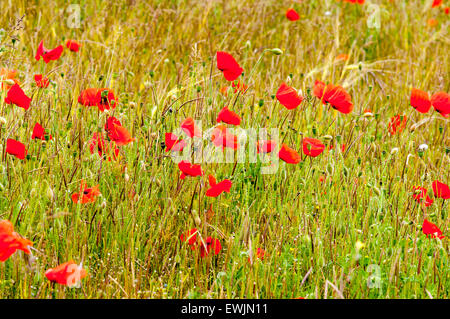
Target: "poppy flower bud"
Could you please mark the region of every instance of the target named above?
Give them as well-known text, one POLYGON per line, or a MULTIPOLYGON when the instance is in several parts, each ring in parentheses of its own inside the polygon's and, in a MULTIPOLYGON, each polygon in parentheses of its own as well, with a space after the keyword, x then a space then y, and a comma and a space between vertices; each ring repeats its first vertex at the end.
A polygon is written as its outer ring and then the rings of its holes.
POLYGON ((332 140, 333 138, 334 137, 330 135, 326 135, 322 137, 323 139, 328 140, 332 140))
POLYGON ((397 148, 393 148, 390 153, 392 155, 398 152, 399 150, 399 148, 395 147, 397 148))
POLYGON ((103 209, 106 208, 107 203, 105 202, 107 201, 103 201, 101 204, 101 208, 103 209))
POLYGON ((14 80, 10 79, 7 79, 3 81, 8 85, 12 85, 11 86, 15 84, 14 80))
POLYGON ((196 211, 193 211, 194 220, 198 228, 201 224, 201 220, 196 211))
POLYGON ((46 194, 49 199, 53 201, 54 199, 54 193, 50 186, 48 186, 46 194))
POLYGON ((426 149, 428 149, 428 145, 426 144, 421 144, 421 146, 420 144, 418 148, 420 153, 421 152, 428 150, 426 149))
POLYGON ((369 118, 374 116, 374 114, 370 112, 365 112, 363 115, 364 118, 369 118))
POLYGON ((136 105, 135 102, 130 102, 129 104, 130 108, 135 108, 136 105))
POLYGON ((0 117, 0 124, 5 125, 7 122, 6 118, 2 117, 0 117))
POLYGON ((273 48, 273 49, 268 50, 276 55, 280 55, 284 53, 283 52, 281 49, 277 48, 273 48))

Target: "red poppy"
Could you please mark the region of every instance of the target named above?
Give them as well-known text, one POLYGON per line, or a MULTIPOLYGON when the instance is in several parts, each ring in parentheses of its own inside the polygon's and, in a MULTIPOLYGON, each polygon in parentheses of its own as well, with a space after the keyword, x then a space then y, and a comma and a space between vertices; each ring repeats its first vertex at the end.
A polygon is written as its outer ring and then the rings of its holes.
POLYGON ((74 40, 68 40, 67 39, 66 46, 69 50, 74 52, 78 52, 82 44, 74 40))
POLYGON ((107 156, 109 162, 110 160, 111 162, 111 152, 112 150, 112 155, 114 160, 116 160, 119 154, 119 150, 116 145, 115 142, 111 141, 109 142, 105 140, 102 133, 100 133, 94 132, 92 139, 90 141, 89 145, 90 153, 93 154, 98 151, 99 156, 102 157, 107 156))
POLYGON ((414 186, 413 189, 413 197, 417 202, 421 203, 423 202, 426 208, 432 205, 434 201, 427 195, 427 189, 419 186, 414 186))
POLYGON ((429 238, 437 238, 442 239, 446 236, 443 236, 442 231, 434 224, 430 222, 426 219, 425 218, 422 227, 422 232, 429 238))
POLYGON ((303 141, 303 153, 308 156, 315 157, 316 157, 321 154, 324 150, 325 149, 325 145, 320 142, 322 141, 312 138, 304 138, 303 141))
POLYGON ((349 55, 344 53, 341 54, 337 55, 339 56, 336 56, 335 60, 338 61, 347 61, 349 59, 349 55))
MULTIPOLYGON (((36 123, 33 129, 32 138, 32 139, 36 139, 46 140, 45 136, 46 134, 45 129, 38 123, 36 123)), ((52 139, 52 136, 50 135, 48 135, 50 140, 52 139)))
POLYGON ((87 274, 85 269, 83 269, 81 265, 77 265, 73 260, 71 260, 56 267, 48 269, 45 273, 45 277, 52 282, 55 282, 62 285, 67 285, 68 287, 72 287, 76 285, 78 281, 86 277, 87 274))
POLYGON ((194 177, 199 176, 203 176, 204 174, 203 170, 201 169, 201 165, 197 164, 192 164, 186 161, 179 161, 178 166, 181 172, 182 172, 180 178, 183 179, 187 177, 185 176, 190 176, 194 177))
POLYGON ((433 94, 430 99, 431 103, 436 111, 446 118, 448 118, 450 113, 450 94, 449 94, 445 92, 438 92, 434 94, 433 94))
POLYGON ((402 131, 403 131, 406 126, 407 118, 405 115, 397 115, 393 117, 392 117, 388 125, 388 131, 389 131, 391 135, 393 135, 402 131))
POLYGON ((427 113, 429 110, 431 106, 431 102, 428 93, 418 89, 413 88, 411 92, 410 103, 415 109, 421 113, 427 113))
POLYGON ((183 242, 187 242, 191 247, 191 249, 195 249, 195 245, 197 240, 197 234, 198 232, 196 228, 194 228, 180 235, 180 240, 183 242))
POLYGON ((297 91, 293 88, 288 86, 287 84, 283 82, 279 88, 276 94, 276 97, 280 103, 288 109, 293 109, 300 105, 303 99, 303 97, 298 95, 297 91))
POLYGON ((42 56, 45 63, 47 63, 53 60, 58 60, 60 57, 63 51, 63 46, 61 45, 51 50, 46 49, 43 44, 43 40, 42 40, 39 45, 36 53, 35 58, 38 62, 42 56))
POLYGON ((107 133, 110 140, 115 142, 117 146, 122 146, 130 143, 136 140, 134 139, 136 138, 132 138, 130 133, 121 124, 119 120, 114 117, 108 117, 108 118, 105 125, 105 129, 107 133))
POLYGON ((217 66, 220 71, 222 71, 224 76, 226 80, 230 81, 234 81, 235 80, 242 74, 243 70, 233 57, 231 54, 225 52, 219 51, 218 51, 216 55, 217 59, 217 66))
POLYGON ((279 152, 279 158, 286 162, 287 163, 292 164, 296 164, 300 162, 301 160, 301 158, 299 154, 293 149, 289 147, 285 144, 283 143, 279 152))
POLYGON ((79 103, 85 106, 95 106, 98 104, 97 95, 98 89, 96 88, 90 88, 83 90, 80 94, 78 98, 78 103, 79 103))
POLYGON ((200 129, 196 126, 194 121, 191 117, 187 118, 181 123, 181 127, 184 132, 190 137, 193 138, 194 136, 199 137, 201 137, 202 133, 200 129))
POLYGON ((324 89, 323 98, 323 104, 328 103, 335 109, 342 113, 346 114, 350 113, 353 109, 353 105, 351 101, 351 97, 342 86, 336 86, 332 84, 328 84, 324 89))
POLYGON ((433 0, 432 7, 432 8, 440 6, 443 2, 443 0, 433 0))
POLYGON ((200 251, 201 257, 206 257, 212 251, 213 251, 215 255, 219 254, 222 248, 221 244, 219 240, 211 237, 207 237, 205 241, 206 249, 205 248, 203 244, 203 242, 200 246, 200 251))
POLYGON ((94 203, 99 195, 101 195, 100 191, 99 190, 99 185, 93 186, 95 187, 88 188, 84 180, 81 180, 80 190, 79 193, 75 193, 71 196, 72 200, 75 204, 79 202, 81 196, 81 203, 83 204, 90 203, 94 203))
POLYGON ((361 5, 364 4, 365 0, 342 0, 345 2, 361 4, 361 5))
POLYGON ((165 152, 174 151, 182 151, 185 146, 186 146, 186 142, 182 139, 179 139, 175 134, 171 133, 165 133, 165 145, 166 147, 165 152))
POLYGON ((257 142, 257 153, 271 153, 274 148, 275 148, 276 144, 276 142, 272 140, 263 140, 257 142))
POLYGON ((298 13, 292 8, 288 9, 286 13, 286 17, 291 21, 296 21, 300 19, 300 17, 298 13))
POLYGON ((432 187, 434 194, 435 197, 445 199, 450 199, 450 189, 448 185, 441 182, 437 180, 436 180, 432 183, 432 187))
POLYGON ((450 12, 450 7, 447 7, 443 8, 444 13, 448 15, 450 12))
POLYGON ((33 245, 31 241, 20 236, 18 233, 14 232, 14 227, 12 223, 8 220, 0 220, 0 261, 3 262, 7 260, 10 256, 16 252, 16 250, 21 250, 29 255, 31 253, 29 247, 33 245))
POLYGON ((113 91, 111 89, 105 88, 99 88, 97 92, 96 101, 97 99, 97 106, 102 113, 105 109, 108 110, 111 108, 115 108, 117 103, 116 98, 113 91))
POLYGON ((227 147, 235 150, 239 148, 238 140, 237 136, 234 135, 229 132, 225 126, 226 125, 218 125, 218 126, 214 128, 212 134, 211 139, 214 145, 219 147, 220 145, 224 149, 227 147))
POLYGON ((24 144, 20 142, 13 139, 8 139, 7 142, 6 151, 7 153, 15 156, 20 159, 24 159, 27 154, 27 151, 24 144))
POLYGON ((326 85, 325 83, 318 80, 316 80, 314 84, 313 91, 314 96, 315 96, 321 100, 322 100, 324 92, 326 85))
POLYGON ((41 74, 37 74, 33 76, 37 87, 42 88, 46 88, 49 86, 49 82, 50 83, 48 78, 43 78, 43 75, 41 74))
MULTIPOLYGON (((265 254, 266 253, 264 249, 260 248, 257 248, 255 255, 256 259, 264 260, 265 254)), ((249 262, 251 262, 250 257, 248 259, 249 262)))
POLYGON ((229 110, 227 106, 225 106, 218 114, 217 119, 217 123, 222 122, 233 125, 240 125, 241 119, 235 112, 229 110))
MULTIPOLYGON (((340 147, 341 152, 344 153, 346 148, 346 145, 344 144, 343 143, 340 147)), ((328 148, 328 150, 333 150, 334 148, 334 144, 330 144, 328 148)))
POLYGON ((233 81, 232 86, 235 90, 234 89, 234 93, 237 93, 239 90, 241 93, 245 93, 248 88, 248 86, 243 83, 239 80, 236 82, 237 81, 233 81))
POLYGON ((16 79, 17 73, 17 71, 15 70, 10 70, 5 68, 1 68, 0 71, 1 90, 8 90, 13 84, 19 84, 20 86, 20 82, 16 79))
POLYGON ((8 104, 14 104, 26 110, 30 107, 31 100, 32 99, 27 96, 26 96, 24 92, 18 84, 15 84, 8 90, 7 95, 5 98, 5 103, 8 104))
POLYGON ((226 179, 218 183, 217 184, 216 180, 213 175, 208 175, 210 187, 206 192, 206 196, 211 197, 218 197, 222 192, 226 192, 229 193, 232 185, 232 183, 230 180, 226 179))

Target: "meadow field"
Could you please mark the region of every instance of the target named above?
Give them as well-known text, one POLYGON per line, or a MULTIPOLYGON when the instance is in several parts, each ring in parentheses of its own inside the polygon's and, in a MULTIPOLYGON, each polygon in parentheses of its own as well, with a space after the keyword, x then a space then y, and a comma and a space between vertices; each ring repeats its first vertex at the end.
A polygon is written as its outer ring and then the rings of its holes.
POLYGON ((0 298, 170 298, 445 299, 450 295, 449 219, 450 150, 450 75, 449 1, 421 0, 290 0, 119 0, 111 1, 89 0, 2 0, 0 4, 0 298))

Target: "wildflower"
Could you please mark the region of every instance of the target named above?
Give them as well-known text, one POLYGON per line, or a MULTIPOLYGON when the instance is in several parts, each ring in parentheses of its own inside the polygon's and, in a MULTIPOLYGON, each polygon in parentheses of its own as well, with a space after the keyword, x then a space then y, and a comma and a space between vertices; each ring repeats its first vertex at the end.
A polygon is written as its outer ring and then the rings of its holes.
POLYGON ((303 141, 303 153, 308 156, 312 157, 316 157, 321 154, 324 150, 325 149, 325 145, 320 142, 322 141, 312 138, 304 138, 303 141))
POLYGON ((45 273, 46 278, 52 282, 71 287, 75 286, 78 282, 80 280, 86 277, 87 274, 85 269, 82 268, 82 265, 78 265, 72 260, 64 263, 54 268, 48 269, 45 273))
POLYGON ((211 237, 207 237, 205 241, 206 249, 205 247, 202 243, 200 246, 200 254, 202 258, 208 256, 212 251, 215 255, 219 254, 222 248, 221 244, 219 240, 211 237))
POLYGON ((186 242, 190 245, 192 250, 194 250, 197 239, 197 234, 198 232, 196 228, 194 228, 180 235, 180 239, 182 242, 186 242))
POLYGON ((5 98, 5 103, 8 104, 14 104, 19 107, 23 108, 27 111, 30 106, 31 100, 32 99, 25 95, 25 94, 18 84, 15 84, 8 90, 7 95, 5 98))
POLYGON ((190 176, 194 177, 199 176, 203 176, 204 174, 203 170, 202 170, 200 165, 198 165, 192 164, 186 161, 181 161, 177 164, 179 168, 182 173, 180 177, 182 179, 186 178, 186 176, 190 176))
POLYGON ((224 149, 227 147, 236 150, 239 148, 238 140, 237 136, 234 135, 230 133, 229 132, 225 126, 226 125, 219 125, 213 129, 211 139, 214 145, 219 147, 220 145, 224 149))
POLYGON ((225 192, 229 193, 232 185, 232 183, 230 180, 226 179, 218 183, 217 184, 216 180, 213 175, 208 175, 210 187, 206 192, 206 196, 211 197, 218 197, 221 193, 225 192))
POLYGON ((427 195, 427 189, 419 186, 414 186, 413 189, 413 197, 417 202, 421 203, 423 202, 426 208, 432 205, 434 201, 427 195))
POLYGON ((165 143, 166 147, 165 152, 174 151, 182 151, 185 146, 186 146, 186 142, 182 139, 179 139, 175 134, 171 133, 165 133, 165 143))
POLYGON ((10 256, 16 252, 16 250, 21 250, 27 254, 31 254, 29 247, 33 245, 31 241, 20 236, 18 233, 14 232, 14 227, 12 223, 8 220, 0 220, 0 261, 3 262, 7 260, 10 256))
POLYGON ((6 153, 7 153, 15 156, 20 159, 24 159, 27 154, 27 151, 25 145, 22 143, 13 139, 9 139, 7 140, 6 153))
POLYGON ((292 8, 288 9, 286 13, 286 17, 291 21, 296 21, 300 19, 300 17, 298 13, 292 8))
MULTIPOLYGON (((36 139, 46 140, 45 136, 47 135, 44 128, 38 123, 36 123, 33 129, 32 138, 32 139, 36 139)), ((52 140, 52 136, 50 135, 48 135, 50 140, 51 138, 52 140)))
POLYGON ((54 60, 58 60, 60 57, 63 51, 63 47, 64 46, 60 45, 55 48, 51 50, 46 49, 43 44, 43 40, 42 40, 39 45, 36 53, 35 58, 38 62, 42 57, 46 64, 51 61, 54 60))
POLYGON ((99 185, 93 186, 95 187, 88 188, 84 180, 81 180, 80 190, 79 193, 75 193, 71 196, 72 200, 75 204, 81 201, 82 204, 90 203, 94 203, 99 195, 101 195, 100 191, 99 190, 99 185))
POLYGON ((299 154, 293 149, 289 147, 285 144, 283 143, 279 152, 279 158, 286 162, 287 163, 292 164, 296 164, 300 162, 301 160, 301 158, 299 154))
POLYGON ((118 119, 114 117, 108 117, 108 118, 105 125, 105 131, 107 132, 108 136, 109 139, 115 142, 117 146, 122 146, 130 143, 136 140, 134 139, 136 138, 132 138, 130 132, 129 134, 128 130, 123 127, 118 119))
POLYGON ((450 113, 450 94, 449 94, 445 92, 438 92, 432 95, 430 100, 432 105, 437 112, 440 113, 443 117, 448 118, 450 113))
POLYGON ((303 97, 298 95, 297 91, 293 88, 288 86, 287 84, 283 82, 279 88, 276 94, 276 97, 280 103, 288 109, 293 109, 299 106, 303 100, 303 97))
POLYGON ((406 126, 407 118, 405 115, 396 115, 390 119, 390 121, 388 125, 388 130, 391 135, 393 135, 402 131, 403 131, 406 126))
POLYGON ((104 138, 102 133, 94 132, 93 136, 89 143, 90 154, 94 154, 96 151, 100 157, 104 157, 108 155, 108 162, 109 161, 111 161, 111 156, 109 156, 112 152, 113 159, 116 160, 119 154, 119 150, 117 147, 115 142, 111 141, 107 142, 104 138))
POLYGON ((10 70, 5 68, 1 68, 0 71, 0 76, 1 88, 2 90, 6 90, 10 89, 12 85, 16 84, 20 85, 20 83, 16 78, 17 74, 17 70, 10 70))
POLYGON ((437 180, 436 180, 432 183, 432 187, 435 198, 450 199, 450 190, 449 185, 443 183, 437 180))
POLYGON ((240 125, 241 119, 235 112, 229 110, 227 106, 226 106, 218 113, 217 120, 216 118, 217 123, 223 122, 228 124, 235 125, 240 125))
POLYGON ((199 137, 201 137, 202 133, 200 129, 196 126, 194 121, 191 117, 187 118, 181 123, 181 127, 184 132, 190 137, 193 138, 194 136, 199 137))
POLYGON ((413 88, 411 92, 410 102, 411 106, 421 113, 427 113, 429 110, 431 106, 431 102, 428 93, 418 89, 413 88))
POLYGON ((48 87, 50 82, 48 78, 44 78, 42 74, 37 74, 33 76, 37 87, 42 88, 46 88, 48 87))
POLYGON ((323 100, 322 98, 324 104, 328 103, 335 109, 342 113, 346 114, 350 113, 353 109, 353 104, 352 104, 350 95, 345 91, 345 89, 340 86, 336 86, 332 84, 328 84, 324 89, 323 96, 323 100))
POLYGON ((443 236, 442 231, 434 224, 430 222, 426 219, 425 218, 422 227, 422 231, 427 237, 428 238, 437 238, 442 239, 446 236, 443 236))
POLYGON ((78 52, 82 44, 74 40, 67 40, 66 45, 66 46, 70 51, 74 52, 78 52))
POLYGON ((217 60, 217 66, 219 70, 223 72, 225 79, 229 81, 233 81, 237 79, 242 73, 244 71, 236 61, 232 55, 228 53, 220 51, 219 50, 216 54, 217 60))
POLYGON ((272 140, 260 140, 262 141, 257 141, 257 153, 271 153, 274 148, 275 148, 276 144, 276 142, 272 140))

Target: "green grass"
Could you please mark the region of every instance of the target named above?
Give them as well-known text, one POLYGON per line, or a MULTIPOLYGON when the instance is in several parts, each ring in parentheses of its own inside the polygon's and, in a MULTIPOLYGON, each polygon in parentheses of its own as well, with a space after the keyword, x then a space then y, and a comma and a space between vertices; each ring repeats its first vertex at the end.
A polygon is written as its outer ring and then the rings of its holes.
POLYGON ((423 0, 400 1, 372 0, 386 10, 379 30, 367 28, 369 0, 362 6, 332 1, 187 1, 81 1, 81 28, 67 28, 67 4, 61 0, 38 1, 0 2, 2 32, 0 66, 17 70, 22 89, 33 99, 29 111, 3 103, 6 91, 1 91, 0 116, 7 120, 0 128, 3 156, 8 136, 26 144, 31 158, 22 161, 10 155, 0 157, 0 219, 11 219, 17 232, 34 242, 32 256, 17 252, 0 266, 0 298, 297 298, 448 298, 450 293, 448 231, 449 227, 449 203, 437 198, 432 206, 424 208, 412 199, 412 186, 425 186, 432 198, 431 181, 450 182, 448 120, 432 110, 427 115, 416 112, 408 103, 412 86, 431 93, 449 90, 449 20, 441 8, 429 9, 423 0), (281 163, 276 175, 259 175, 259 163, 201 164, 206 176, 179 180, 179 170, 161 146, 165 132, 173 132, 187 116, 202 120, 204 129, 213 126, 219 109, 235 103, 233 108, 242 118, 241 128, 277 127, 284 142, 300 152, 302 137, 333 136, 331 143, 347 144, 347 152, 326 151, 315 159, 307 158, 295 166, 281 163), (110 87, 118 96, 119 106, 112 112, 137 140, 122 147, 119 161, 102 161, 97 154, 90 155, 88 143, 94 132, 101 131, 108 115, 76 103, 80 91, 89 87, 110 87), (347 116, 321 104, 311 95, 315 79, 346 86, 356 108, 347 116), (245 94, 223 96, 219 89, 229 85, 216 67, 215 51, 230 52, 245 70, 241 80, 250 87, 245 94), (70 259, 83 263, 88 273, 80 289, 70 289, 50 283, 44 276, 46 270, 70 259), (181 233, 196 226, 202 235, 220 238, 223 248, 219 255, 203 259, 178 239, 181 233), (65 50, 61 59, 46 64, 33 58, 40 40, 50 49, 72 38, 84 43, 78 54, 65 50), (273 98, 278 88, 291 75, 290 85, 302 90, 305 99, 297 110, 288 111, 273 98), (78 205, 72 203, 71 194, 78 191, 81 178, 91 185, 99 184, 102 195, 94 204, 78 205), (214 199, 205 196, 210 172, 219 180, 232 178, 231 192, 214 199), (397 114, 408 115, 407 129, 393 137, 387 132, 388 119, 397 114), (424 218, 436 223, 447 237, 440 241, 426 238, 420 229, 424 218), (39 122, 54 136, 48 143, 30 139, 34 123, 39 122), (33 74, 44 73, 55 83, 45 90, 34 87, 33 74), (265 248, 266 259, 248 263, 249 249, 265 248), (375 273, 371 265, 379 266, 380 288, 369 288, 367 283, 375 273), (302 15, 300 21, 290 22, 284 14, 291 5, 302 15), (351 55, 347 62, 333 62, 340 52, 351 55), (434 29, 427 25, 427 20, 434 17, 440 22, 434 29), (421 156, 416 149, 424 142, 430 147, 421 156), (280 56, 262 50, 272 48, 283 49, 280 56), (371 109, 375 117, 363 118, 363 109, 371 109), (207 222, 206 212, 212 203, 214 216, 207 222), (427 122, 411 131, 412 124, 428 118, 427 122), (318 182, 321 175, 328 176, 325 183, 318 182), (366 245, 358 251, 358 241, 366 245))

